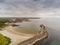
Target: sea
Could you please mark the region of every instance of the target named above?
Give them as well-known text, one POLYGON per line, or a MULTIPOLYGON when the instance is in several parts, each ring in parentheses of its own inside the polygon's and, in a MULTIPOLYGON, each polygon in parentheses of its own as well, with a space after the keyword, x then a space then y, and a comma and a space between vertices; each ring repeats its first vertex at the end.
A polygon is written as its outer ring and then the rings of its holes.
MULTIPOLYGON (((30 26, 32 28, 33 27, 33 28, 36 28, 34 26, 36 26, 38 29, 37 29, 37 33, 40 28, 39 26, 42 24, 46 26, 46 29, 48 31, 48 34, 49 35, 48 38, 43 41, 40 41, 35 44, 35 45, 60 45, 60 18, 52 17, 49 18, 49 17, 44 18, 44 17, 41 18, 40 19, 30 19, 31 22, 22 22, 19 28, 21 27, 22 28, 22 26, 21 25, 23 25, 23 26, 27 26, 27 27, 30 26)), ((30 28, 28 29, 30 33, 32 31, 32 32, 36 32, 36 30, 35 30, 34 29, 32 30, 30 28)), ((23 30, 26 31, 26 30, 23 30)), ((25 28, 24 28, 25 29, 25 28)))

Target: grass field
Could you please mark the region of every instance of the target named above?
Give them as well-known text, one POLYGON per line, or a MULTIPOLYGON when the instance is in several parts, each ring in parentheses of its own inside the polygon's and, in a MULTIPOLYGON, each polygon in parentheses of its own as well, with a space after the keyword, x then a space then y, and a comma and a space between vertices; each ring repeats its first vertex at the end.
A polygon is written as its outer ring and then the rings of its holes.
POLYGON ((7 37, 2 35, 1 33, 0 35, 0 45, 9 45, 11 43, 11 39, 7 37))

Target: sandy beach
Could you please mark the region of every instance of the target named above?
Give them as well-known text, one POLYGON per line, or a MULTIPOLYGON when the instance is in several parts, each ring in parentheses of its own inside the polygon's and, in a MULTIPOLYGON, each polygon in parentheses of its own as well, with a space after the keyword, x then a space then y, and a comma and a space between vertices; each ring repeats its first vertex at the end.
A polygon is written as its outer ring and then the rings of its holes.
POLYGON ((0 33, 4 35, 5 36, 9 37, 11 40, 11 44, 9 45, 16 45, 21 42, 28 39, 33 37, 33 35, 28 36, 30 35, 28 34, 22 34, 24 33, 19 34, 11 32, 8 31, 12 28, 10 27, 6 27, 5 30, 0 31, 0 33), (7 28, 7 29, 6 30, 6 28, 7 28))

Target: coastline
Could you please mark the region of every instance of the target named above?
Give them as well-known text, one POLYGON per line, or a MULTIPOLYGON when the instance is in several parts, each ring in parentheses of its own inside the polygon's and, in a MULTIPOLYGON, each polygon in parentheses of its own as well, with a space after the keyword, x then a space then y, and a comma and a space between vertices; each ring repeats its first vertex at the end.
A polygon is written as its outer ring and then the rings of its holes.
POLYGON ((30 44, 31 45, 35 45, 38 41, 42 41, 43 39, 43 41, 48 38, 48 32, 47 31, 41 35, 40 34, 33 37, 27 40, 23 40, 25 41, 19 43, 18 45, 26 45, 30 44))

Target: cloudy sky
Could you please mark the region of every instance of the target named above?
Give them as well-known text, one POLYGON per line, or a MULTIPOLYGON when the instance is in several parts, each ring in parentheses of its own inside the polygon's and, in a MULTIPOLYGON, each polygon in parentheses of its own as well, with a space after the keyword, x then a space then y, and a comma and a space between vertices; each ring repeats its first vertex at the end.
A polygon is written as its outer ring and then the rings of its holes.
POLYGON ((4 17, 8 16, 6 17, 10 16, 9 17, 13 16, 17 17, 15 16, 19 17, 20 15, 20 17, 25 16, 23 17, 34 16, 38 16, 36 17, 43 16, 57 16, 58 15, 59 17, 60 13, 60 0, 0 0, 0 17, 4 17))

